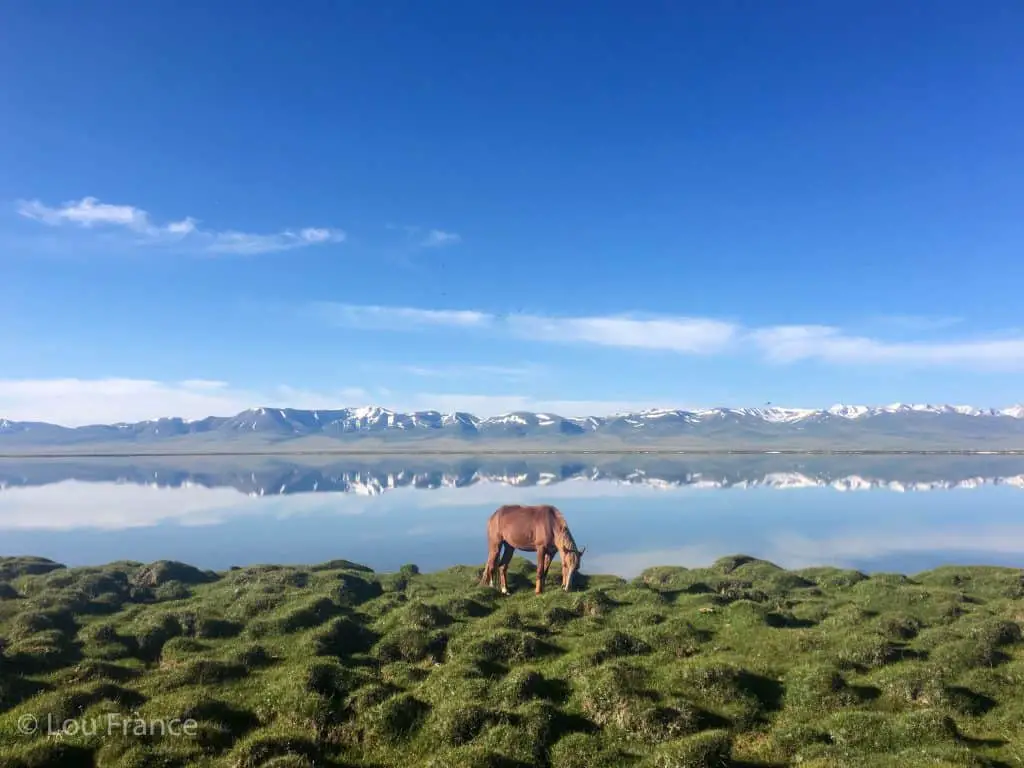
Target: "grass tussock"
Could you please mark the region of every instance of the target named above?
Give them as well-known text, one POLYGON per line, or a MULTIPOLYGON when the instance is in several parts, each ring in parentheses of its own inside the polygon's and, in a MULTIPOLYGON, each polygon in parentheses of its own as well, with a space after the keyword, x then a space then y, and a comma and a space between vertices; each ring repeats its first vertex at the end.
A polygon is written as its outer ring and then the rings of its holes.
POLYGON ((1023 579, 1018 569, 949 567, 911 576, 822 568, 789 571, 749 556, 730 555, 703 569, 652 567, 632 581, 586 574, 575 593, 557 591, 557 562, 544 595, 532 594, 533 564, 514 559, 508 598, 478 584, 479 571, 464 566, 427 574, 410 564, 392 574, 378 574, 346 559, 302 567, 263 565, 215 573, 172 561, 71 568, 37 557, 0 558, 0 766, 58 766, 281 768, 395 765, 698 768, 717 766, 1008 766, 1024 762, 1020 723, 1024 718, 1023 579), (18 732, 21 717, 61 723, 110 716, 195 720, 193 736, 66 734, 58 739, 18 732))

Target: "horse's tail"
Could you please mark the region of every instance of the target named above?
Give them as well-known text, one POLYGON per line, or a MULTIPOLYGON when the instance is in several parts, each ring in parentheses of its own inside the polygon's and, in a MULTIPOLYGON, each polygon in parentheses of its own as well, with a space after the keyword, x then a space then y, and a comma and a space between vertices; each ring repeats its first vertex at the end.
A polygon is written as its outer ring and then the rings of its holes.
POLYGON ((549 508, 554 521, 553 530, 557 546, 561 548, 575 551, 577 548, 576 543, 564 517, 557 507, 551 506, 549 508))

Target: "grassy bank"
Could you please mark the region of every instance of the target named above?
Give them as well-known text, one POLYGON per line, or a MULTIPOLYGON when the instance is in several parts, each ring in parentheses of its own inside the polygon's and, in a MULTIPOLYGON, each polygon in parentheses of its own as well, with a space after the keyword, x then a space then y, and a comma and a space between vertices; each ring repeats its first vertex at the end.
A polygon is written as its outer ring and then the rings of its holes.
POLYGON ((705 766, 1024 766, 1024 642, 1024 583, 1020 569, 951 566, 909 577, 821 568, 790 572, 763 561, 732 555, 705 569, 651 568, 634 581, 591 575, 570 595, 556 590, 558 563, 552 566, 549 592, 537 598, 531 588, 532 563, 515 558, 510 598, 476 585, 476 566, 420 575, 414 566, 382 575, 345 560, 304 567, 262 566, 212 573, 178 563, 115 563, 104 567, 67 569, 40 558, 0 558, 0 766, 274 766, 507 766, 701 768, 705 766), (26 719, 40 724, 118 722, 113 731, 22 734, 26 719), (191 734, 143 733, 125 723, 154 723, 195 721, 191 734))

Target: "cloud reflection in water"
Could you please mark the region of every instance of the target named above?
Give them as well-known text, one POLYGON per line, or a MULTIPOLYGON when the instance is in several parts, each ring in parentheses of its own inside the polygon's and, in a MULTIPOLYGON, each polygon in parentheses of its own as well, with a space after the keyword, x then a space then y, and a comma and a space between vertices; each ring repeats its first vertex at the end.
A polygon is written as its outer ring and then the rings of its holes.
POLYGON ((166 557, 217 568, 250 562, 308 562, 344 556, 386 570, 411 561, 426 569, 483 561, 483 532, 487 514, 502 503, 555 503, 564 509, 578 541, 589 546, 584 569, 633 577, 649 565, 703 566, 728 553, 745 552, 791 568, 827 564, 849 567, 930 567, 945 561, 1012 563, 1024 549, 1024 527, 1019 522, 1024 457, 585 457, 506 458, 391 457, 378 461, 332 457, 305 459, 230 457, 145 460, 130 464, 101 460, 0 462, 0 521, 4 554, 37 553, 71 564, 166 557))

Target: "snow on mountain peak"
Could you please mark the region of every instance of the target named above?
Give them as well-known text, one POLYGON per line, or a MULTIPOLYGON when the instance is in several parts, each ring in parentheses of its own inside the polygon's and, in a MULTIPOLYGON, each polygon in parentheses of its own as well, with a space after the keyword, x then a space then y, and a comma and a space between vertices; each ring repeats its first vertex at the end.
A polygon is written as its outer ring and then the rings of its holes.
POLYGON ((350 414, 353 418, 361 420, 374 420, 382 416, 391 416, 395 413, 378 406, 366 406, 364 407, 354 408, 350 410, 350 414))
POLYGON ((812 409, 772 406, 740 408, 724 407, 697 409, 650 408, 624 413, 567 418, 549 411, 533 412, 521 410, 483 418, 467 412, 426 410, 404 413, 373 405, 322 411, 281 408, 254 407, 233 416, 190 419, 171 417, 130 423, 94 424, 73 429, 39 422, 22 422, 0 418, 0 433, 7 442, 31 430, 31 438, 55 445, 72 438, 79 443, 84 435, 97 441, 111 439, 114 432, 121 433, 116 439, 140 439, 219 432, 228 434, 257 432, 290 438, 321 433, 332 435, 369 432, 421 433, 448 428, 459 437, 478 433, 493 436, 561 435, 566 437, 586 433, 617 435, 648 434, 660 438, 686 433, 705 434, 721 429, 724 435, 759 424, 771 424, 771 429, 758 428, 755 432, 773 435, 777 433, 812 434, 817 439, 828 439, 830 421, 834 426, 837 419, 858 420, 857 428, 871 432, 877 427, 898 431, 904 423, 912 433, 916 423, 953 434, 966 430, 975 435, 975 425, 997 437, 1018 432, 1024 419, 1024 403, 1000 409, 961 405, 895 403, 883 406, 836 404, 824 409, 812 409))
POLYGON ((486 423, 496 424, 509 423, 524 425, 529 424, 523 413, 519 412, 511 412, 498 415, 485 420, 486 423))
POLYGON ((858 418, 867 415, 871 412, 870 408, 863 406, 837 404, 830 407, 827 411, 829 414, 845 418, 852 419, 858 418))
POLYGON ((983 413, 982 409, 967 405, 956 405, 951 407, 955 412, 963 415, 967 415, 971 416, 980 415, 983 413))
POLYGON ((779 407, 770 407, 765 409, 754 409, 767 421, 788 423, 805 419, 819 412, 812 409, 783 408, 779 407))

